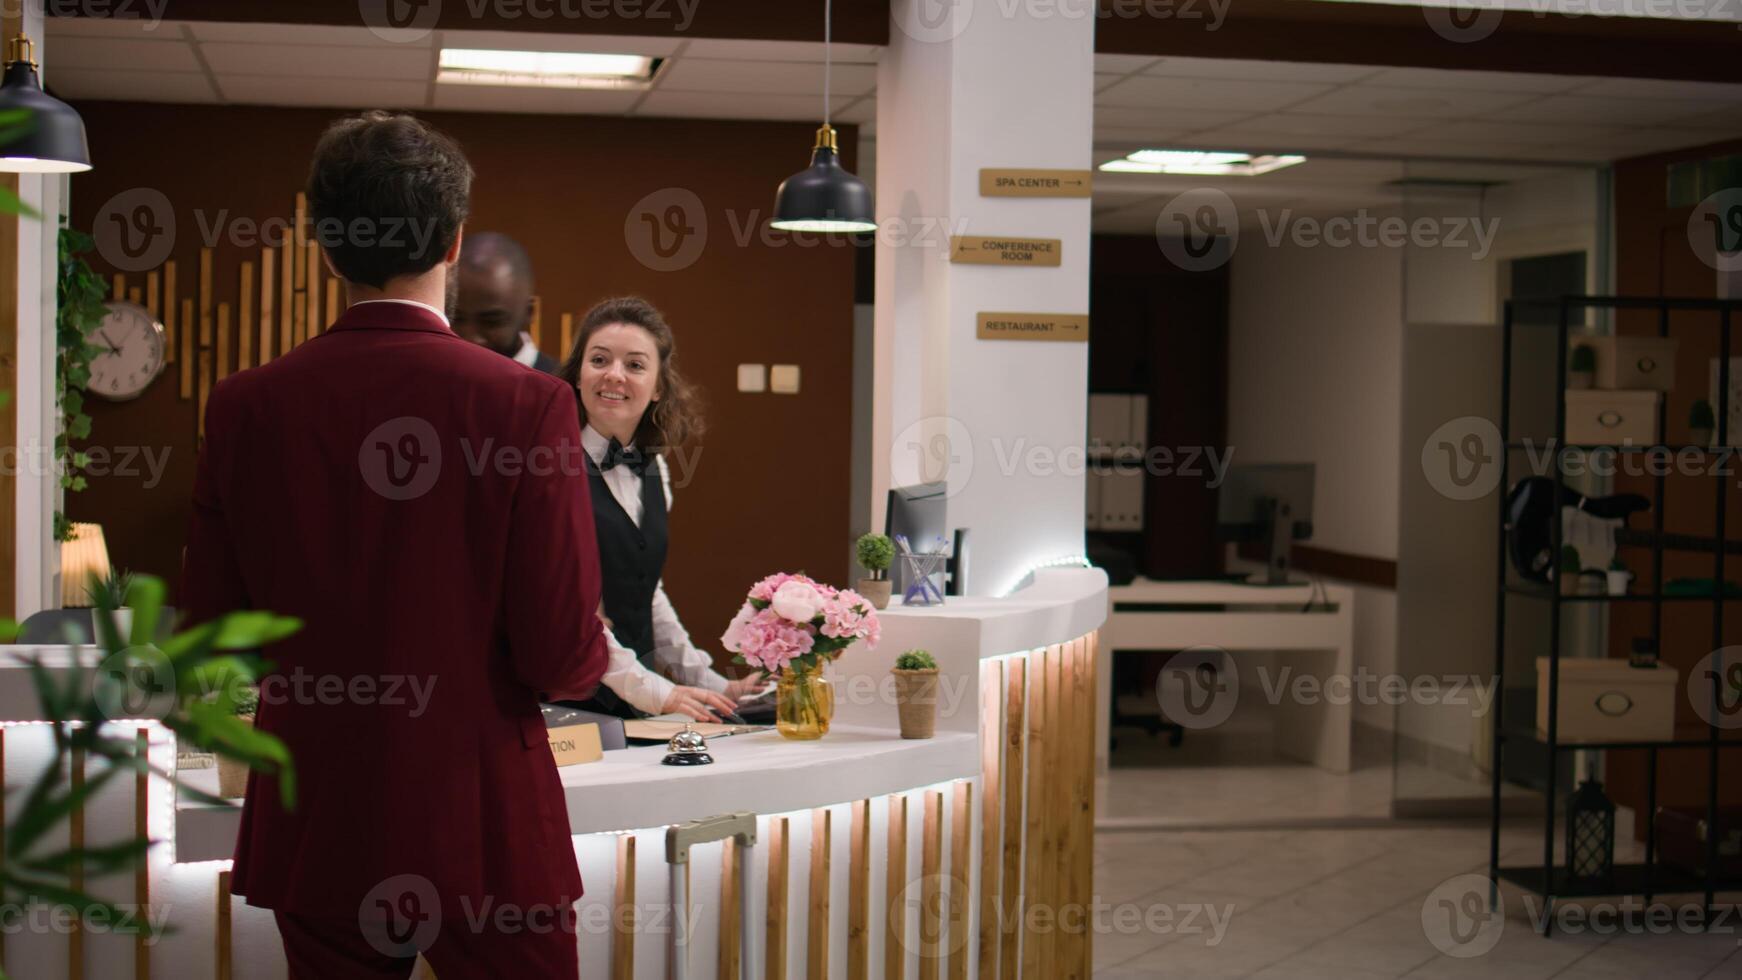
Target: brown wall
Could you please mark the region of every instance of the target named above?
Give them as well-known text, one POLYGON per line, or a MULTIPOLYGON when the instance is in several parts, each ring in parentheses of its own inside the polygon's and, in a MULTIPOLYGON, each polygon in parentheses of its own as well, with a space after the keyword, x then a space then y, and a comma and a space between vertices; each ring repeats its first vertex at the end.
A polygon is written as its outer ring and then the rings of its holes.
MULTIPOLYGON (((1742 152, 1742 142, 1620 161, 1614 168, 1616 292, 1622 295, 1714 298, 1717 273, 1696 256, 1687 231, 1692 207, 1669 208, 1666 194, 1668 165, 1742 152)), ((1691 400, 1706 396, 1708 363, 1718 352, 1717 315, 1712 313, 1672 313, 1670 335, 1680 339, 1675 390, 1666 399, 1666 437, 1671 444, 1685 444, 1691 400)), ((1713 534, 1717 487, 1728 486, 1727 538, 1742 538, 1742 501, 1734 488, 1734 460, 1731 477, 1672 475, 1666 478, 1664 516, 1666 531, 1707 536, 1713 534)), ((1715 648, 1710 603, 1665 603, 1659 647, 1664 660, 1678 668, 1684 680, 1697 663, 1715 648)), ((1706 751, 1685 749, 1661 753, 1658 784, 1661 803, 1703 806, 1709 782, 1706 751)), ((1607 767, 1616 801, 1643 809, 1645 801, 1645 753, 1614 752, 1607 767)), ((1652 635, 1648 603, 1612 603, 1610 656, 1626 656, 1632 637, 1652 635)), ((1687 552, 1665 554, 1664 578, 1713 576, 1713 555, 1687 552)), ((1742 803, 1742 754, 1730 751, 1723 755, 1719 781, 1721 799, 1742 803)), ((1616 320, 1619 333, 1656 336, 1657 313, 1625 312, 1616 320)), ((1677 698, 1678 736, 1703 737, 1705 728, 1685 696, 1677 698)), ((1623 558, 1641 579, 1636 590, 1648 589, 1652 557, 1647 549, 1624 549, 1623 558)), ((1725 602, 1724 644, 1742 643, 1742 602, 1725 602)), ((1615 480, 1615 491, 1653 496, 1652 480, 1622 475, 1615 480)), ((1742 581, 1742 558, 1730 557, 1725 578, 1742 581)), ((1742 356, 1742 335, 1732 326, 1732 353, 1742 356)), ((1649 515, 1641 515, 1633 525, 1649 529, 1649 515)))
MULTIPOLYGON (((770 571, 800 569, 841 583, 846 578, 853 279, 852 247, 806 247, 761 230, 779 181, 805 164, 814 128, 806 124, 428 113, 426 117, 462 142, 477 171, 469 230, 499 230, 521 239, 533 256, 542 306, 544 349, 557 355, 557 312, 579 313, 606 296, 638 292, 662 307, 678 336, 681 363, 707 396, 709 432, 689 453, 693 466, 673 466, 675 489, 667 589, 699 645, 717 650, 717 638, 751 582, 770 571), (644 196, 670 187, 692 190, 705 211, 706 246, 686 269, 654 272, 632 255, 626 236, 644 228, 630 213, 644 196), (801 394, 742 395, 734 387, 739 362, 796 363, 803 369, 801 394)), ((173 206, 180 296, 193 296, 203 222, 288 216, 317 133, 338 111, 91 103, 78 105, 87 124, 95 170, 72 180, 72 225, 87 231, 110 196, 135 188, 160 189, 173 206)), ((174 364, 137 401, 119 405, 92 398, 93 446, 143 446, 170 456, 161 484, 147 490, 145 475, 93 477, 88 491, 68 496, 70 517, 103 524, 115 560, 133 569, 174 576, 179 565, 196 451, 195 402, 180 398, 174 364)), ((216 299, 236 300, 239 263, 260 251, 221 243, 216 248, 216 299)), ((93 254, 92 265, 107 273, 110 264, 93 254)))

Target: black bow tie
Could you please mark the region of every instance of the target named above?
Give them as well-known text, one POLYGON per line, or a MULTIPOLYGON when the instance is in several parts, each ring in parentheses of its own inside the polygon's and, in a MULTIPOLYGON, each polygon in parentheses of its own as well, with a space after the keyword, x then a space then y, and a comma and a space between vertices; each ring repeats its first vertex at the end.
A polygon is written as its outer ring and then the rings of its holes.
POLYGON ((625 449, 617 438, 611 438, 600 466, 601 472, 607 472, 620 464, 626 466, 637 476, 643 475, 649 463, 649 458, 639 450, 633 448, 625 449))

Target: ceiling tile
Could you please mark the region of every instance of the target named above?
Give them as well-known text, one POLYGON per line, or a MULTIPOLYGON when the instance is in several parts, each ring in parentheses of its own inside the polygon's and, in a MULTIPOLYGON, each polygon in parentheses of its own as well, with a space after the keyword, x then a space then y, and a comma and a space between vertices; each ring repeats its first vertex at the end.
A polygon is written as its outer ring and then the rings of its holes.
POLYGON ((683 41, 660 37, 552 33, 467 30, 442 30, 435 35, 436 42, 446 48, 623 54, 638 54, 654 57, 668 57, 676 53, 683 41))
POLYGON ((1682 118, 1677 120, 1678 125, 1694 128, 1716 127, 1729 130, 1733 134, 1742 133, 1742 105, 1733 105, 1727 107, 1682 118))
POLYGON ((645 93, 638 91, 609 91, 436 84, 433 107, 446 110, 520 113, 606 115, 621 115, 628 112, 645 93))
POLYGON ((1480 116, 1523 103, 1537 97, 1523 94, 1473 90, 1430 90, 1359 84, 1337 90, 1290 107, 1292 112, 1316 114, 1397 116, 1424 119, 1458 118, 1480 116))
POLYGON ((152 40, 76 36, 54 39, 44 48, 45 64, 51 68, 89 68, 103 70, 116 70, 119 65, 129 70, 198 72, 202 70, 191 46, 176 34, 166 33, 152 40))
POLYGON ((1118 54, 1104 54, 1096 53, 1094 57, 1094 71, 1103 74, 1127 74, 1141 71, 1158 60, 1155 56, 1118 54))
MULTIPOLYGON (((737 94, 683 92, 656 90, 636 109, 635 116, 776 120, 817 122, 821 109, 821 95, 770 95, 748 100, 737 94)), ((831 109, 837 112, 853 100, 837 96, 831 109)))
POLYGON ((428 89, 426 83, 385 80, 368 80, 302 76, 296 77, 240 75, 230 74, 219 77, 218 83, 226 102, 244 104, 357 108, 417 108, 424 106, 428 89))
POLYGON ((1230 59, 1218 59, 1183 57, 1167 57, 1148 67, 1144 74, 1159 76, 1244 81, 1292 81, 1346 83, 1372 75, 1377 69, 1372 66, 1230 59))
POLYGON ((1286 134, 1250 125, 1241 125, 1192 133, 1188 138, 1190 146, 1256 153, 1288 153, 1300 151, 1341 149, 1369 137, 1326 133, 1306 134, 1286 134))
POLYGON ((1347 116, 1310 114, 1292 111, 1255 116, 1240 124, 1256 130, 1266 130, 1282 134, 1301 135, 1325 134, 1356 137, 1379 137, 1396 136, 1436 125, 1432 120, 1390 116, 1347 116))
POLYGON ((1273 111, 1311 97, 1331 91, 1331 85, 1272 81, 1200 80, 1143 75, 1127 79, 1095 95, 1096 104, 1117 107, 1176 107, 1213 110, 1273 111))
POLYGON ((1568 95, 1555 95, 1495 113, 1494 119, 1527 122, 1609 125, 1657 125, 1672 124, 1710 113, 1720 107, 1705 101, 1641 99, 1568 95))
POLYGON ((1618 78, 1595 80, 1576 89, 1574 93, 1581 96, 1611 96, 1627 98, 1710 100, 1742 105, 1742 84, 1737 84, 1653 79, 1618 78))
POLYGON ((152 40, 180 40, 182 36, 179 24, 145 18, 80 17, 45 17, 45 50, 52 50, 57 39, 79 37, 152 40))
POLYGON ((204 73, 154 72, 119 70, 68 69, 52 73, 50 86, 56 95, 75 102, 82 100, 120 100, 133 101, 203 103, 216 101, 216 97, 204 73))
POLYGON ((1465 140, 1482 143, 1506 143, 1527 144, 1597 142, 1614 135, 1627 133, 1627 127, 1584 125, 1567 125, 1473 120, 1441 123, 1417 136, 1442 141, 1465 140))
POLYGON ((199 49, 222 84, 226 74, 240 74, 314 78, 387 79, 427 82, 432 76, 434 58, 431 50, 390 46, 383 42, 378 47, 290 45, 221 42, 202 44, 199 49))
MULTIPOLYGON (((779 61, 822 62, 824 57, 824 45, 819 42, 696 38, 690 41, 683 54, 690 57, 754 61, 779 61)), ((878 61, 883 49, 875 45, 834 43, 831 56, 836 63, 874 64, 878 61)))
MULTIPOLYGON (((675 59, 665 67, 657 87, 659 91, 680 91, 713 93, 790 94, 815 91, 820 99, 824 67, 821 63, 736 61, 691 58, 686 55, 675 59)), ((876 68, 868 65, 835 65, 830 74, 833 93, 850 96, 861 96, 875 90, 876 68)))
POLYGON ((1579 149, 1553 144, 1525 144, 1494 142, 1453 141, 1413 138, 1397 138, 1358 143, 1352 149, 1361 152, 1447 159, 1533 160, 1556 161, 1595 161, 1602 158, 1589 148, 1579 149))
POLYGON ((205 42, 273 43, 287 45, 350 45, 389 48, 429 48, 433 34, 406 41, 387 41, 364 26, 297 25, 258 23, 227 23, 199 21, 185 23, 197 41, 205 42))
POLYGON ((1443 90, 1467 90, 1524 93, 1550 93, 1566 91, 1592 80, 1586 77, 1512 72, 1477 71, 1406 67, 1381 69, 1373 76, 1365 80, 1365 84, 1443 90))
POLYGON ((1150 128, 1183 131, 1227 126, 1250 118, 1252 113, 1239 111, 1179 108, 1154 108, 1106 107, 1096 106, 1094 117, 1096 127, 1128 128, 1145 129, 1150 128))

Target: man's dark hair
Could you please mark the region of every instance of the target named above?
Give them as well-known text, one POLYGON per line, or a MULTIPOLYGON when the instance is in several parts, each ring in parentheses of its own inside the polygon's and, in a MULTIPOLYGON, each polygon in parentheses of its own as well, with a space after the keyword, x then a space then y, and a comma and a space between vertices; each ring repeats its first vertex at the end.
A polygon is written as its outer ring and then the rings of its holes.
POLYGON ((469 213, 469 188, 474 172, 458 145, 450 138, 409 115, 372 111, 331 123, 318 142, 311 165, 307 190, 313 234, 345 281, 381 288, 393 278, 424 273, 441 261, 469 213))

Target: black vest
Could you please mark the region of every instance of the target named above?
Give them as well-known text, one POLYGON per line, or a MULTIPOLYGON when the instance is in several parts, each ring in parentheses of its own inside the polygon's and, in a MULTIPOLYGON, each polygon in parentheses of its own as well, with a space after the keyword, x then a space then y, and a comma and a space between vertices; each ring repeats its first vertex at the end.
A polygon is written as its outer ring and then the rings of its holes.
MULTIPOLYGON (((650 461, 641 478, 642 519, 638 528, 617 500, 590 454, 586 459, 603 583, 604 609, 618 643, 635 652, 643 665, 653 669, 654 635, 651 603, 662 573, 668 545, 666 503, 658 462, 650 461)), ((602 683, 586 708, 624 717, 636 717, 634 709, 602 683)))

